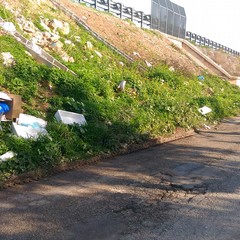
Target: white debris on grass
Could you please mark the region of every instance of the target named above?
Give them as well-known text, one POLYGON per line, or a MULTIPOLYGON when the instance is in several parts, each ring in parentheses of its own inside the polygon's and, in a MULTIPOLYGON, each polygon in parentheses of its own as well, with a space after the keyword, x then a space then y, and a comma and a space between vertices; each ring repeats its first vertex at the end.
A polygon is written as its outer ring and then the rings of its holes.
POLYGON ((118 86, 118 90, 120 91, 124 91, 126 83, 127 82, 123 80, 123 82, 122 80, 118 86))
POLYGON ((137 52, 133 52, 134 57, 135 56, 138 56, 140 58, 141 57, 139 53, 137 52))
POLYGON ((4 154, 0 156, 0 162, 4 162, 11 159, 17 155, 14 153, 15 152, 9 151, 4 154))
POLYGON ((86 44, 88 49, 92 49, 93 48, 93 44, 91 42, 87 41, 86 44))
POLYGON ((209 107, 205 106, 197 110, 200 112, 200 113, 204 115, 210 113, 212 111, 209 107))
POLYGON ((101 53, 95 50, 95 52, 99 58, 102 58, 103 57, 101 53))
POLYGON ((57 121, 68 125, 77 124, 81 126, 81 125, 85 125, 87 123, 85 118, 83 114, 80 114, 72 112, 62 110, 58 110, 54 115, 57 121))
POLYGON ((48 133, 46 129, 47 123, 46 121, 40 118, 35 117, 27 114, 20 113, 19 116, 19 117, 16 123, 14 121, 12 124, 12 132, 13 134, 26 139, 31 138, 36 139, 41 135, 47 135, 48 133))
POLYGON ((206 129, 210 130, 211 128, 211 127, 205 124, 202 125, 206 128, 204 129, 206 129))
POLYGON ((152 67, 152 64, 146 60, 145 61, 145 62, 147 66, 148 67, 152 67))

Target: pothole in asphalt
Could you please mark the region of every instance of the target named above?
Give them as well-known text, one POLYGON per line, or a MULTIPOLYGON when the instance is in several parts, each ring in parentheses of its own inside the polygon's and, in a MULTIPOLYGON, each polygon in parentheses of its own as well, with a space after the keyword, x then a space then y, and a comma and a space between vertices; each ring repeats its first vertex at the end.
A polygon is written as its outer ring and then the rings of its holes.
POLYGON ((217 179, 222 175, 224 171, 214 166, 210 166, 199 163, 188 163, 184 164, 180 164, 173 169, 173 175, 171 178, 171 184, 170 184, 172 188, 179 189, 186 191, 191 191, 195 190, 201 192, 201 193, 205 191, 210 182, 217 179))

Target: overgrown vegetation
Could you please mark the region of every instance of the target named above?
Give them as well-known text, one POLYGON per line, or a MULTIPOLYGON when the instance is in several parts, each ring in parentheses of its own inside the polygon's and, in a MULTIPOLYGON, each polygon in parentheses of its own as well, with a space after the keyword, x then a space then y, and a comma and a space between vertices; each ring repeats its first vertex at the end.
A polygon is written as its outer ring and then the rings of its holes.
MULTIPOLYGON (((57 69, 52 69, 37 63, 27 55, 24 48, 10 36, 6 35, 0 36, 0 52, 11 52, 16 62, 13 67, 5 67, 0 61, 0 90, 22 95, 24 103, 24 111, 35 116, 44 118, 48 121, 47 130, 49 134, 36 140, 19 138, 11 134, 11 123, 7 122, 2 123, 3 131, 0 131, 0 155, 8 151, 12 151, 17 154, 14 158, 5 162, 0 162, 0 182, 11 176, 40 168, 51 168, 59 164, 83 159, 104 153, 116 152, 124 146, 134 143, 140 143, 150 138, 172 134, 179 127, 187 129, 209 123, 216 122, 227 116, 232 116, 240 112, 240 89, 217 77, 205 75, 205 81, 199 81, 197 76, 187 76, 177 71, 170 71, 168 66, 161 65, 144 72, 138 70, 137 66, 128 63, 122 58, 94 39, 86 32, 72 23, 71 30, 74 34, 69 38, 74 42, 75 47, 65 46, 65 51, 75 59, 75 63, 67 63, 68 67, 77 73, 77 77, 57 69), (58 123, 54 118, 54 113, 59 109, 81 113, 86 117, 87 125, 83 126, 74 125, 70 126, 58 123), (205 116, 201 115, 197 109, 206 105, 214 111, 205 116), (123 79, 127 82, 125 90, 121 93, 118 89, 118 85, 123 79), (86 49, 86 41, 92 41, 95 50, 86 49), (101 51, 103 58, 98 57, 93 50, 101 51), (81 43, 75 40, 74 36, 81 36, 81 43)), ((62 61, 55 51, 54 55, 62 61)), ((37 22, 37 13, 33 21, 37 22)))

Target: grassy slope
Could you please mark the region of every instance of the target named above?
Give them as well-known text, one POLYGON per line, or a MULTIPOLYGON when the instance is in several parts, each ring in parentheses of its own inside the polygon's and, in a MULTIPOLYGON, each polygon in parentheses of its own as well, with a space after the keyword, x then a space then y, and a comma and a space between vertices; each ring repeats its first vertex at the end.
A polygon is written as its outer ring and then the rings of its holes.
MULTIPOLYGON (((231 85, 227 82, 212 76, 205 76, 205 81, 200 84, 196 76, 186 76, 182 73, 169 71, 167 66, 160 66, 145 72, 139 71, 136 66, 130 64, 90 36, 89 34, 77 26, 58 11, 49 8, 43 11, 27 11, 35 24, 43 13, 49 18, 66 19, 71 25, 71 35, 67 37, 75 43, 75 47, 65 46, 65 50, 75 59, 75 63, 67 63, 68 67, 77 72, 77 77, 56 69, 50 69, 45 66, 38 64, 26 54, 24 48, 8 35, 0 35, 0 52, 10 52, 15 57, 16 63, 14 67, 6 67, 0 62, 0 90, 23 95, 25 112, 47 119, 49 136, 40 138, 36 141, 23 139, 10 135, 10 123, 3 123, 4 130, 0 132, 0 155, 10 150, 18 153, 16 157, 6 162, 0 163, 0 181, 13 175, 39 168, 50 168, 61 163, 82 159, 105 152, 117 151, 127 144, 145 141, 150 138, 174 133, 175 129, 179 127, 188 129, 205 123, 217 121, 226 116, 231 116, 239 112, 240 94, 239 88, 231 85), (85 114, 88 124, 83 127, 58 124, 53 116, 57 109, 72 111, 85 114), (209 106, 213 111, 205 117, 198 112, 198 107, 209 106), (127 81, 125 92, 117 92, 117 86, 122 79, 127 81), (91 50, 86 48, 86 41, 91 41, 95 49, 91 50), (93 50, 101 52, 104 58, 99 58, 93 50), (81 42, 76 42, 74 36, 81 36, 81 42), (53 86, 52 90, 49 89, 49 83, 53 86), (125 63, 122 68, 120 61, 125 63)), ((14 17, 8 12, 8 17, 14 17)), ((62 59, 54 53, 57 58, 62 59)))

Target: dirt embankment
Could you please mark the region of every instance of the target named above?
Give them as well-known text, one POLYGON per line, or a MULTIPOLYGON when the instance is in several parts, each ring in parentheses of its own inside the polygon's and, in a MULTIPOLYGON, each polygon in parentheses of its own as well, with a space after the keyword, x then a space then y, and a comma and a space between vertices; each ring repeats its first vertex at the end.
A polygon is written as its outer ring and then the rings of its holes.
POLYGON ((191 60, 177 47, 170 41, 160 33, 157 31, 152 31, 145 29, 141 29, 134 24, 128 21, 120 19, 112 15, 101 12, 96 10, 68 0, 62 0, 60 3, 70 10, 102 37, 115 46, 136 60, 145 61, 154 65, 161 63, 165 63, 187 73, 200 74, 202 69, 196 66, 196 64, 191 60))
MULTIPOLYGON (((109 42, 132 57, 133 59, 138 60, 146 61, 154 65, 156 65, 162 62, 188 73, 199 74, 204 70, 190 59, 177 47, 159 32, 157 31, 151 31, 139 28, 129 21, 124 21, 112 15, 104 13, 68 0, 62 0, 61 3, 75 14, 101 36, 109 42)), ((232 75, 240 76, 240 57, 235 57, 225 53, 211 49, 205 48, 199 48, 202 52, 210 57, 232 75)))

